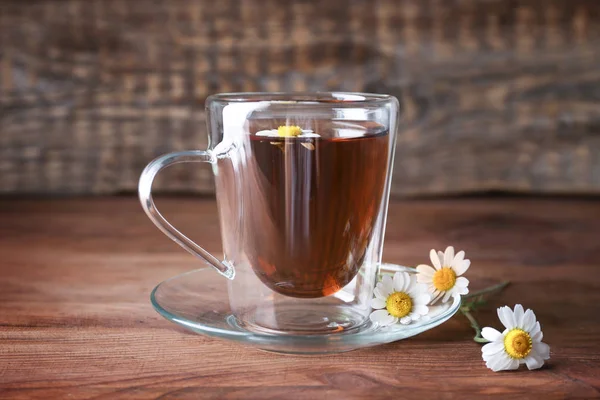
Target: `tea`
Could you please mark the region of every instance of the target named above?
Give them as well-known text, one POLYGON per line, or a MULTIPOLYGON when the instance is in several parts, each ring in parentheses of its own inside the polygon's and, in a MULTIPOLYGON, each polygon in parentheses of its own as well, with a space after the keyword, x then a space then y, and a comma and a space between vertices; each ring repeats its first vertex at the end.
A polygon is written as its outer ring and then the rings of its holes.
POLYGON ((247 152, 251 155, 241 172, 245 181, 242 189, 243 209, 245 221, 244 248, 252 268, 263 283, 276 292, 289 296, 310 298, 330 295, 348 284, 356 275, 362 264, 376 224, 385 183, 388 158, 388 131, 375 122, 355 121, 312 121, 312 133, 295 137, 261 136, 261 129, 277 128, 279 122, 271 120, 251 120, 247 152))

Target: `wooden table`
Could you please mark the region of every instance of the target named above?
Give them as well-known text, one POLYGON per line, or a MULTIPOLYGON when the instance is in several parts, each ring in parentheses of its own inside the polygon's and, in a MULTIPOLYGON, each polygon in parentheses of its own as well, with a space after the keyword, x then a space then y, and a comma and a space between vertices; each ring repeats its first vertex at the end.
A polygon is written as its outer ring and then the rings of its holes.
MULTIPOLYGON (((190 333, 162 319, 150 306, 149 294, 156 283, 197 266, 196 260, 162 235, 146 218, 134 197, 0 201, 0 398, 22 399, 37 398, 101 399, 148 398, 363 398, 469 398, 477 395, 500 398, 591 398, 600 396, 600 201, 575 199, 483 198, 394 202, 390 207, 385 256, 388 261, 411 265, 427 261, 428 250, 452 244, 466 251, 473 264, 467 275, 474 290, 507 278, 513 284, 477 313, 481 323, 500 328, 494 309, 500 305, 520 303, 535 310, 544 330, 544 341, 550 344, 552 358, 542 370, 494 373, 485 368, 478 345, 471 340, 473 333, 466 319, 459 315, 433 330, 408 340, 333 356, 311 357, 282 356, 190 333)), ((221 251, 215 201, 187 197, 158 199, 158 204, 171 221, 211 251, 221 251)))

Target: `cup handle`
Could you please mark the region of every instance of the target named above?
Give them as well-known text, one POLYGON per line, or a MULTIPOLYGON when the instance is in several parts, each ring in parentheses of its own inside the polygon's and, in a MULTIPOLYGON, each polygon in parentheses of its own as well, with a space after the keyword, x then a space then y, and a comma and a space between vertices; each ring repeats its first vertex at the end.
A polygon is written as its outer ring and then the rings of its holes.
POLYGON ((225 261, 220 261, 215 257, 183 234, 167 221, 157 209, 153 200, 151 191, 153 182, 158 172, 165 168, 174 164, 188 162, 202 162, 213 163, 213 157, 210 152, 197 150, 198 151, 185 151, 169 153, 161 156, 149 163, 141 174, 138 187, 139 199, 144 210, 152 222, 167 236, 193 255, 204 260, 210 264, 221 274, 230 279, 234 278, 235 272, 234 267, 225 261))

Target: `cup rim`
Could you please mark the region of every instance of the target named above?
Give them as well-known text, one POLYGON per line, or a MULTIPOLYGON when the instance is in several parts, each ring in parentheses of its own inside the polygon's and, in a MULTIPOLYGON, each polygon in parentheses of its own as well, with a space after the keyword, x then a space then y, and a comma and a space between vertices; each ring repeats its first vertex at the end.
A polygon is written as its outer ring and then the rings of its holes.
POLYGON ((314 92, 242 92, 220 93, 208 96, 206 100, 206 108, 212 103, 237 103, 272 102, 294 102, 289 104, 334 107, 354 107, 368 105, 382 105, 395 99, 392 95, 358 92, 320 91, 314 92))

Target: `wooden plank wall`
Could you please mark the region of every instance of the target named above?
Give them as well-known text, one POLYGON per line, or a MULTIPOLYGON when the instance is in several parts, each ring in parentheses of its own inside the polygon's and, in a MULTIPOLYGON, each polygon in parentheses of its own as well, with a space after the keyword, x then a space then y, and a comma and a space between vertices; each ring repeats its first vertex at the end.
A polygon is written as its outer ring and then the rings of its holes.
MULTIPOLYGON (((334 90, 383 92, 398 95, 405 106, 405 118, 399 134, 393 193, 400 196, 429 195, 497 190, 542 193, 600 193, 600 2, 596 0, 330 0, 326 1, 200 0, 5 0, 0 3, 0 193, 99 194, 135 191, 140 170, 155 156, 171 150, 206 148, 203 103, 208 94, 229 91, 279 91, 334 90)), ((210 169, 195 164, 167 170, 155 186, 158 190, 209 193, 214 191, 210 169)))

